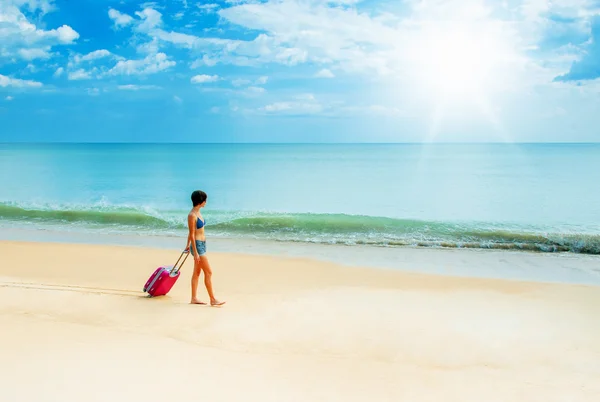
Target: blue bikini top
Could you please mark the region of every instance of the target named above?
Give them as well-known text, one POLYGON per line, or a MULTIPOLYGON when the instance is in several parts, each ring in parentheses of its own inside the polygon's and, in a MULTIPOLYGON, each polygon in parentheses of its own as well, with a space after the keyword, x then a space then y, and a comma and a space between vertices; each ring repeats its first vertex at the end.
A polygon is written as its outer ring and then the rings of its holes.
POLYGON ((197 229, 199 229, 205 226, 205 221, 203 221, 199 218, 201 217, 197 217, 197 229))

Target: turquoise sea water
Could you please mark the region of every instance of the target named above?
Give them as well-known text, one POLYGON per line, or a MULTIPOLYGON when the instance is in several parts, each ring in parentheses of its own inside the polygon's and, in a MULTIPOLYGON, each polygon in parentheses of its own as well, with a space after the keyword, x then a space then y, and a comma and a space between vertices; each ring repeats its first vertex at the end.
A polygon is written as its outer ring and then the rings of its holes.
POLYGON ((204 212, 209 236, 356 245, 499 248, 600 254, 600 145, 590 144, 378 145, 147 144, 0 144, 0 226, 85 232, 130 233, 164 236, 186 236, 185 219, 191 206, 190 193, 197 188, 208 192, 208 203, 204 212))

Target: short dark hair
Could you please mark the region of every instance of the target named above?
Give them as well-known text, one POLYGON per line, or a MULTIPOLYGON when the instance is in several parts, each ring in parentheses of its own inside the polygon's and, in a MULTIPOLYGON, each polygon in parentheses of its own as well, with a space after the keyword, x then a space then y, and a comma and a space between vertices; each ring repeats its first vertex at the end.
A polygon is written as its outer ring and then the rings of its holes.
POLYGON ((202 204, 207 198, 207 194, 204 192, 200 190, 194 190, 191 195, 191 199, 194 207, 195 206, 202 204))

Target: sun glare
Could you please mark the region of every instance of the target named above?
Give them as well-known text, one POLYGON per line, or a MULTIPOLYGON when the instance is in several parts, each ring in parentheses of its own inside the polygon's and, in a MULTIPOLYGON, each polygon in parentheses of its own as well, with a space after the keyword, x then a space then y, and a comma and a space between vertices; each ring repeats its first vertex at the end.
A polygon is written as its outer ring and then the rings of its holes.
POLYGON ((492 67, 488 54, 489 50, 485 50, 473 39, 468 37, 463 33, 457 32, 451 34, 428 40, 421 50, 419 71, 421 76, 421 84, 439 95, 444 95, 453 97, 472 96, 481 91, 485 91, 492 67))
POLYGON ((437 31, 424 32, 418 43, 413 55, 414 67, 418 85, 435 97, 442 97, 451 99, 455 101, 474 101, 478 98, 484 97, 494 90, 494 76, 499 65, 498 54, 502 47, 497 39, 484 35, 479 35, 462 27, 456 27, 443 31, 437 31))
POLYGON ((519 60, 509 30, 504 26, 491 21, 463 22, 437 22, 424 24, 412 32, 408 46, 402 49, 400 59, 407 63, 408 69, 404 70, 402 79, 409 87, 403 86, 404 90, 410 89, 414 102, 422 103, 430 112, 431 132, 430 137, 435 137, 438 128, 443 127, 445 119, 466 119, 483 118, 496 127, 500 127, 500 120, 495 105, 504 91, 514 84, 519 60))

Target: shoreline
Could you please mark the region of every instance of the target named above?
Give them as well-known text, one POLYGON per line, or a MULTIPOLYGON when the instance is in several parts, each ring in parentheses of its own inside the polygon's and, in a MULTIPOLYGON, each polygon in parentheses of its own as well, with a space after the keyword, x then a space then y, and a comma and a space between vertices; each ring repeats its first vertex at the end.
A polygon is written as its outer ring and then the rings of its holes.
MULTIPOLYGON (((260 239, 266 241, 284 241, 292 243, 385 247, 404 247, 458 249, 504 250, 543 252, 571 252, 575 254, 600 255, 600 227, 589 222, 576 224, 559 221, 540 223, 490 221, 464 220, 428 220, 387 216, 324 212, 320 213, 300 212, 233 210, 213 210, 208 218, 213 238, 260 239)), ((0 220, 6 228, 77 232, 84 236, 97 234, 132 235, 142 232, 147 236, 168 237, 186 236, 187 230, 183 223, 185 210, 163 209, 125 204, 96 203, 91 205, 71 204, 32 204, 13 202, 0 202, 0 220)))
MULTIPOLYGON (((209 240, 209 253, 227 253, 239 255, 248 255, 306 259, 317 262, 328 262, 350 267, 364 267, 384 269, 410 273, 421 273, 462 277, 501 279, 546 283, 561 283, 600 286, 600 256, 565 252, 548 253, 510 250, 460 249, 411 247, 386 247, 363 245, 333 245, 232 238, 213 238, 209 240), (478 265, 474 267, 473 260, 478 261, 478 265)), ((31 242, 65 244, 87 244, 128 246, 146 249, 179 250, 184 238, 143 235, 95 234, 86 237, 77 232, 7 228, 0 228, 0 242, 31 242)))

